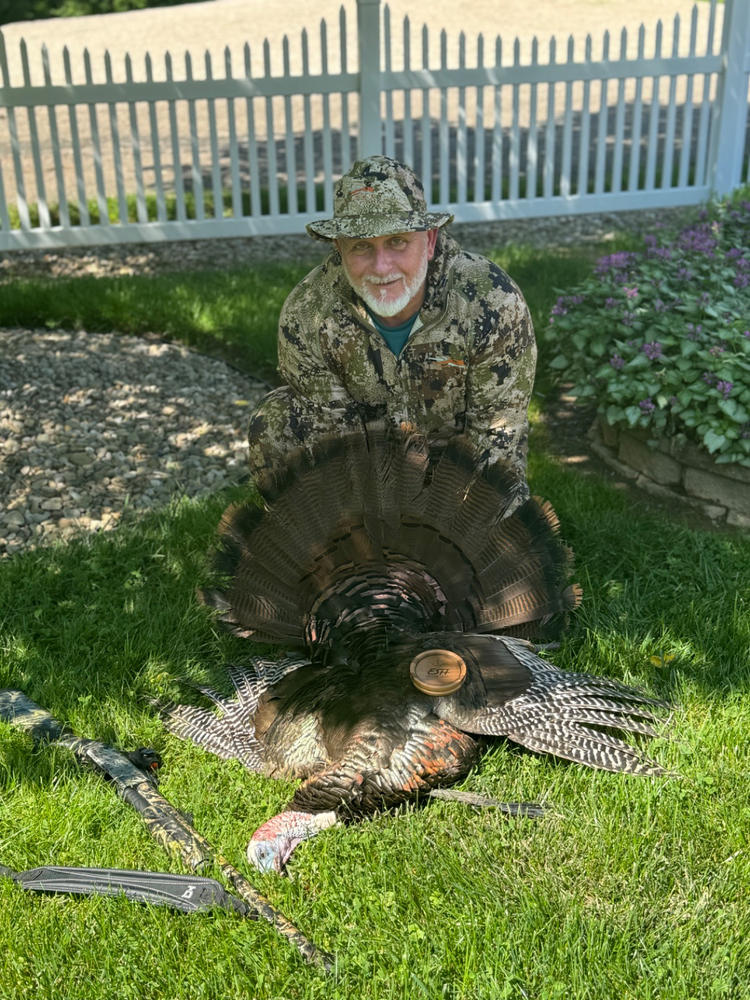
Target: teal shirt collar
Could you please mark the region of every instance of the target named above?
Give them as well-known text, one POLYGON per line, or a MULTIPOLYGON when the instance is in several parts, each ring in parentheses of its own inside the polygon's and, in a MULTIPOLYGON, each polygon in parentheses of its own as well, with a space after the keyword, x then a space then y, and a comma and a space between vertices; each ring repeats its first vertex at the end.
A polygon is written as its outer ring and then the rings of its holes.
POLYGON ((385 341, 387 345, 394 355, 397 356, 401 353, 407 341, 418 316, 418 311, 404 323, 396 327, 390 327, 384 326, 374 314, 368 309, 368 313, 375 327, 385 341))

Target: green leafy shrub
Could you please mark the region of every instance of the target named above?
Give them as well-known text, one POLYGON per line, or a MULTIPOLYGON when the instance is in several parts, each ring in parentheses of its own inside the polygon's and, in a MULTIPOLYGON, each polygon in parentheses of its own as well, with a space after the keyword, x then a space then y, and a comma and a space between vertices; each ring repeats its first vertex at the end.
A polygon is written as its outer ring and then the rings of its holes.
POLYGON ((654 437, 679 436, 703 446, 719 463, 737 462, 750 467, 750 193, 746 190, 738 196, 702 210, 697 223, 672 235, 664 228, 646 236, 642 250, 617 252, 599 259, 591 276, 556 299, 545 335, 557 351, 549 365, 574 384, 577 396, 596 400, 599 412, 612 426, 649 428, 654 437))
POLYGON ((198 2, 198 0, 0 0, 0 24, 26 20, 121 12, 150 7, 169 6, 189 2, 198 2))

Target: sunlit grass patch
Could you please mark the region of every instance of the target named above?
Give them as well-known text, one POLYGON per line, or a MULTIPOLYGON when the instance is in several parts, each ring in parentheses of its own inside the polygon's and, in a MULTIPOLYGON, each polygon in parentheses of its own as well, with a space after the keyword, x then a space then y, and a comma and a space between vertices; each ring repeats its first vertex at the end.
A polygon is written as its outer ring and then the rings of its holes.
MULTIPOLYGON (((331 978, 302 965, 296 953, 266 924, 217 913, 188 916, 112 899, 36 898, 0 878, 0 999, 213 1000, 226 996, 292 1000, 363 998, 670 1000, 742 997, 750 977, 748 807, 750 687, 750 539, 737 533, 697 530, 549 457, 540 433, 530 458, 531 490, 553 501, 585 595, 560 648, 547 654, 558 666, 625 679, 674 704, 672 726, 650 751, 676 775, 651 780, 592 771, 495 742, 463 786, 506 801, 541 801, 548 811, 541 820, 518 820, 445 802, 405 808, 328 831, 298 848, 290 881, 252 875, 261 890, 316 943, 336 953, 339 965, 331 978)), ((244 486, 195 500, 183 499, 89 538, 42 547, 0 562, 0 687, 19 687, 81 734, 129 749, 151 744, 165 757, 161 790, 243 872, 245 843, 253 829, 288 802, 294 784, 263 779, 166 734, 153 703, 182 698, 185 679, 220 684, 222 663, 247 660, 259 647, 222 632, 196 598, 221 510, 244 486)), ((80 326, 170 335, 207 352, 226 352, 248 371, 275 367, 274 338, 278 307, 300 271, 281 264, 266 271, 135 279, 71 279, 55 282, 60 302, 43 281, 18 286, 13 322, 80 326)), ((0 724, 0 862, 19 870, 47 863, 178 870, 135 815, 95 773, 82 771, 60 747, 37 748, 10 726, 0 724)), ((536 315, 543 313, 552 283, 590 266, 586 253, 568 258, 507 249, 497 255, 524 288, 536 315)), ((533 403, 536 417, 546 406, 541 395, 533 403)))

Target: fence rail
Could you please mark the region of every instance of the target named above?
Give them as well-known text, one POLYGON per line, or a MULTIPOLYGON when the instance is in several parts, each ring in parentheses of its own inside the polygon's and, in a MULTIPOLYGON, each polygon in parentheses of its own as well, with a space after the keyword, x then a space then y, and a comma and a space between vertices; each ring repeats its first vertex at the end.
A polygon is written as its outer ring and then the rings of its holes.
POLYGON ((415 34, 407 17, 397 38, 388 9, 377 0, 357 0, 357 70, 350 69, 346 11, 340 10, 337 39, 332 40, 323 21, 314 54, 309 32, 300 33, 301 58, 293 71, 288 37, 281 46, 282 75, 271 73, 272 51, 265 41, 259 62, 246 43, 238 60, 227 47, 220 67, 206 52, 200 74, 189 52, 182 61, 168 53, 162 65, 147 54, 141 68, 128 54, 118 75, 107 52, 101 70, 84 50, 82 67, 63 49, 62 66, 53 67, 45 47, 35 63, 23 40, 11 61, 0 31, 0 249, 298 232, 310 221, 332 211, 332 180, 358 156, 382 151, 412 163, 424 179, 431 207, 451 211, 460 222, 698 203, 750 179, 748 84, 750 73, 750 4, 737 0, 694 7, 686 35, 678 17, 667 41, 661 21, 655 25, 646 56, 647 30, 642 25, 636 36, 604 34, 596 58, 590 35, 578 55, 571 37, 563 47, 551 38, 543 61, 535 38, 529 59, 522 63, 518 38, 509 46, 477 36, 470 65, 465 35, 458 38, 457 65, 449 65, 447 33, 435 37, 426 27, 415 34), (310 73, 311 53, 321 71, 310 73))

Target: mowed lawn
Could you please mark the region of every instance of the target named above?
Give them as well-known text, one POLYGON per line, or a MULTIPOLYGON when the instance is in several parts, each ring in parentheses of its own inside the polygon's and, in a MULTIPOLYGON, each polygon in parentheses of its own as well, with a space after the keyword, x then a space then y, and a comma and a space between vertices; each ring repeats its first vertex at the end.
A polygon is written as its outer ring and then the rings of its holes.
MULTIPOLYGON (((195 597, 221 511, 242 486, 197 501, 179 500, 109 533, 31 551, 0 562, 0 687, 20 688, 80 734, 128 749, 149 744, 165 757, 161 791, 314 942, 337 956, 332 974, 308 967, 269 925, 219 912, 188 915, 116 899, 35 896, 0 878, 0 998, 11 1000, 221 1000, 225 998, 403 998, 655 1000, 750 997, 749 757, 750 540, 746 534, 703 527, 555 459, 540 420, 554 387, 544 364, 551 351, 542 344, 529 473, 533 491, 553 501, 585 596, 561 648, 548 655, 561 667, 597 672, 645 687, 675 707, 668 735, 650 750, 676 776, 648 779, 596 772, 494 743, 462 787, 506 800, 543 801, 548 811, 540 820, 510 820, 496 812, 438 801, 327 831, 295 852, 290 879, 256 875, 244 864, 245 843, 257 825, 284 806, 294 786, 257 777, 167 735, 151 702, 181 697, 180 677, 220 683, 222 662, 247 658, 258 648, 221 632, 195 597)), ((160 333, 272 378, 277 310, 304 266, 269 265, 254 270, 155 277, 18 282, 0 287, 0 324, 160 333)), ((150 837, 142 821, 99 775, 81 770, 61 747, 34 748, 27 737, 0 723, 0 863, 18 871, 44 864, 183 870, 150 837)), ((494 254, 524 288, 539 331, 559 289, 585 275, 595 250, 556 252, 514 247, 494 254)))

